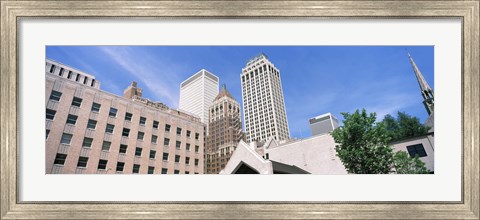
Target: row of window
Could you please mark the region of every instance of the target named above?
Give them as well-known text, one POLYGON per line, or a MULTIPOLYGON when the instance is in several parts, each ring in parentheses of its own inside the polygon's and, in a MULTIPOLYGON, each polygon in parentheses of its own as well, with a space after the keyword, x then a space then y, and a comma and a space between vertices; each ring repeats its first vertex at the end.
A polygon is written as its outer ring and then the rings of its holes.
MULTIPOLYGON (((49 70, 50 73, 54 73, 57 66, 52 64, 49 70)), ((58 75, 62 77, 65 71, 66 70, 62 67, 61 67, 59 72, 58 75)), ((72 77, 73 73, 70 69, 68 72, 67 79, 71 79, 72 77)), ((77 73, 75 80, 76 82, 80 82, 80 77, 81 75, 77 73)), ((85 86, 88 82, 88 77, 86 76, 84 76, 83 84, 85 84, 85 86)), ((95 86, 95 79, 92 79, 90 83, 90 86, 93 87, 95 86)))

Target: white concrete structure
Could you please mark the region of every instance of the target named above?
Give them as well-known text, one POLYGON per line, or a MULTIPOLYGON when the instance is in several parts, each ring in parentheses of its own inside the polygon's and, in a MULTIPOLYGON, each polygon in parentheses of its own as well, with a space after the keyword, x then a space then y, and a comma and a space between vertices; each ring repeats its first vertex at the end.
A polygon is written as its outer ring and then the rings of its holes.
POLYGON ((241 78, 243 107, 246 137, 247 142, 267 140, 270 136, 277 140, 288 140, 290 136, 287 119, 280 74, 279 70, 268 60, 264 53, 250 60, 242 70, 241 78))
POLYGON ((316 117, 309 119, 309 122, 311 130, 312 136, 324 134, 332 131, 339 127, 338 121, 339 120, 330 113, 325 113, 327 114, 320 115, 316 117))
POLYGON ((346 170, 339 158, 336 156, 335 147, 335 142, 330 134, 324 134, 311 137, 306 139, 296 140, 281 144, 273 138, 269 139, 263 146, 259 147, 255 146, 254 141, 249 145, 242 141, 238 145, 232 156, 224 169, 220 174, 234 174, 247 173, 270 174, 282 173, 299 174, 305 173, 318 174, 347 174, 346 170))
POLYGON ((181 83, 180 88, 180 94, 179 109, 195 115, 201 118, 201 122, 207 124, 209 117, 209 108, 213 102, 218 93, 219 89, 219 78, 213 74, 204 69, 203 69, 198 72, 190 77, 186 80, 181 83))
POLYGON ((404 151, 408 153, 411 157, 415 157, 416 154, 418 154, 420 160, 425 163, 426 168, 433 172, 434 172, 434 133, 431 133, 417 137, 413 137, 391 143, 395 151, 404 151))

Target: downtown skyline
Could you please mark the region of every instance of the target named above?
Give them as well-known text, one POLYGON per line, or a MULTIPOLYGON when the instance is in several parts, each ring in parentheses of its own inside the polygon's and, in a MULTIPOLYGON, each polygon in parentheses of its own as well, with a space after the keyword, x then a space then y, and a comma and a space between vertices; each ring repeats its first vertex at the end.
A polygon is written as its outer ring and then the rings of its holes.
POLYGON ((419 87, 407 54, 408 50, 429 84, 434 90, 433 71, 433 46, 264 46, 101 46, 48 46, 46 57, 76 68, 96 76, 101 83, 101 89, 119 96, 132 81, 137 81, 140 87, 144 89, 143 96, 150 99, 161 102, 173 108, 178 108, 180 83, 201 69, 206 69, 220 78, 220 85, 225 83, 234 98, 241 103, 241 87, 240 78, 241 70, 250 59, 263 52, 280 71, 291 138, 301 138, 310 136, 308 119, 329 112, 336 116, 340 122, 344 119, 339 112, 352 112, 357 109, 365 108, 368 112, 377 112, 377 120, 381 120, 386 113, 395 116, 398 110, 417 117, 424 122, 428 116, 423 105, 419 87))

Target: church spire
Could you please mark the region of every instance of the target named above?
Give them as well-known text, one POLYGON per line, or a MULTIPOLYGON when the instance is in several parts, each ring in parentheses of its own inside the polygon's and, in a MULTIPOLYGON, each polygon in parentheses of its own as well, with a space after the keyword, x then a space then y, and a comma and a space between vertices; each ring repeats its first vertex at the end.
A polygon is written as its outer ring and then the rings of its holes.
POLYGON ((426 109, 428 114, 430 115, 433 113, 434 109, 434 96, 433 91, 428 84, 409 53, 407 51, 409 59, 412 66, 418 82, 421 92, 422 96, 424 99, 423 103, 426 109))

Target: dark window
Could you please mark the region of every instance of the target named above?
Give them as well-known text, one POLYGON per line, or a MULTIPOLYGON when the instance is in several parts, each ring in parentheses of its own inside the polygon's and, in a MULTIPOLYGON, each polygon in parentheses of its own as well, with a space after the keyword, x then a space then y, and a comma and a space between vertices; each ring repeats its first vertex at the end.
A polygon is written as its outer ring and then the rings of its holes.
POLYGON ((59 76, 63 76, 63 74, 65 70, 64 68, 61 68, 59 72, 59 76))
POLYGON ((116 171, 123 171, 124 167, 124 162, 117 162, 116 171))
POLYGON ((63 165, 64 165, 67 155, 66 154, 62 154, 58 153, 57 152, 56 157, 54 161, 54 164, 63 165))
POLYGON ((195 133, 195 139, 198 140, 199 140, 199 133, 195 133))
POLYGON ((77 121, 78 116, 69 114, 67 118, 67 119, 66 123, 69 124, 75 125, 76 123, 76 119, 77 121))
POLYGON ((46 119, 53 120, 55 116, 56 112, 55 110, 47 109, 46 110, 46 119))
POLYGON ((88 123, 87 124, 87 128, 94 129, 96 128, 97 121, 95 120, 89 119, 88 123))
POLYGON ((199 160, 200 159, 195 159, 195 166, 198 166, 199 160))
POLYGON ((177 128, 176 130, 176 134, 179 135, 181 135, 182 131, 182 129, 181 128, 177 128))
POLYGON ((179 170, 174 170, 174 174, 179 174, 179 170))
POLYGON ((113 133, 114 129, 114 125, 110 124, 108 124, 107 123, 105 132, 108 133, 113 133))
POLYGON ((154 174, 154 167, 150 166, 148 168, 148 174, 154 174))
POLYGON ((189 174, 189 171, 185 171, 185 174, 189 174))
POLYGON ((108 160, 104 160, 100 159, 99 162, 97 169, 101 170, 105 170, 108 162, 108 160))
POLYGON ((72 71, 69 71, 67 77, 69 79, 71 79, 72 75, 72 71))
POLYGON ((71 134, 63 133, 62 137, 61 138, 61 142, 59 143, 64 144, 65 144, 69 145, 71 141, 73 135, 71 134))
POLYGON ((136 147, 135 154, 135 156, 141 156, 142 152, 142 148, 136 147))
POLYGON ((143 140, 144 136, 144 132, 140 132, 140 130, 137 135, 137 139, 139 140, 143 140))
POLYGON ((116 117, 117 113, 118 110, 115 108, 110 108, 109 112, 109 116, 112 117, 116 117))
POLYGON ((166 168, 162 168, 161 174, 167 174, 168 173, 168 169, 166 168))
POLYGON ((51 100, 60 101, 60 100, 62 93, 57 91, 52 90, 51 94, 49 99, 51 100))
POLYGON ((179 155, 175 155, 175 163, 179 163, 180 161, 180 156, 179 155))
POLYGON ((425 150, 422 144, 420 144, 422 143, 408 146, 407 147, 408 152, 413 159, 416 156, 414 155, 418 155, 418 157, 426 157, 427 155, 425 150))
POLYGON ((50 132, 50 130, 46 129, 46 138, 47 140, 50 132))
POLYGON ((121 153, 125 154, 127 151, 128 146, 123 144, 121 144, 119 149, 119 153, 121 153))
POLYGON ((163 159, 164 161, 168 161, 168 158, 169 154, 167 153, 163 153, 163 159))
POLYGON ((185 164, 190 164, 190 157, 186 157, 185 160, 185 164))
POLYGON ((103 141, 102 148, 103 151, 109 151, 111 144, 111 142, 105 141, 103 141))
POLYGON ((92 79, 91 84, 92 87, 96 86, 95 85, 95 79, 92 79))
POLYGON ((92 144, 93 140, 92 138, 84 137, 83 144, 82 142, 82 147, 90 148, 92 144))
POLYGON ((82 99, 77 97, 74 97, 72 101, 72 105, 71 103, 72 106, 80 107, 82 102, 82 99))
POLYGON ((99 112, 101 107, 101 104, 93 102, 91 110, 93 112, 99 112))
POLYGON ((186 143, 186 151, 190 151, 190 143, 186 143))
POLYGON ((164 144, 165 146, 169 146, 170 139, 168 138, 164 138, 164 144))
POLYGON ((86 157, 79 157, 78 164, 77 162, 77 167, 86 167, 88 162, 88 159, 90 158, 86 157))
POLYGON ((186 136, 189 138, 191 135, 191 131, 187 130, 186 132, 186 136))
POLYGON ((133 173, 139 173, 140 165, 136 164, 134 164, 133 167, 133 173))
POLYGON ((159 122, 157 121, 153 121, 153 128, 159 129, 158 128, 159 122))
POLYGON ((171 126, 168 124, 165 125, 165 130, 166 132, 170 132, 171 126))
POLYGON ((195 145, 195 152, 198 153, 199 151, 199 146, 197 145, 195 145))
POLYGON ((132 113, 126 112, 125 116, 125 120, 127 121, 131 121, 132 120, 132 116, 134 115, 130 114, 132 113))
POLYGON ((80 78, 80 74, 77 73, 75 81, 77 81, 78 82, 80 78))
POLYGON ((179 149, 181 148, 181 142, 180 141, 176 141, 176 148, 179 149))
POLYGON ((152 135, 151 142, 152 143, 157 143, 158 136, 154 135, 152 135))
POLYGON ((50 71, 48 72, 53 73, 54 73, 56 66, 55 65, 51 65, 50 71))
POLYGON ((85 75, 83 84, 86 84, 88 80, 88 76, 87 78, 85 75))
POLYGON ((146 118, 144 117, 140 117, 139 124, 141 125, 145 125, 146 121, 146 118))
POLYGON ((126 128, 123 128, 122 135, 122 136, 127 137, 129 136, 130 129, 126 128))
POLYGON ((150 154, 149 158, 151 159, 155 159, 156 153, 156 151, 154 150, 150 150, 150 154))

